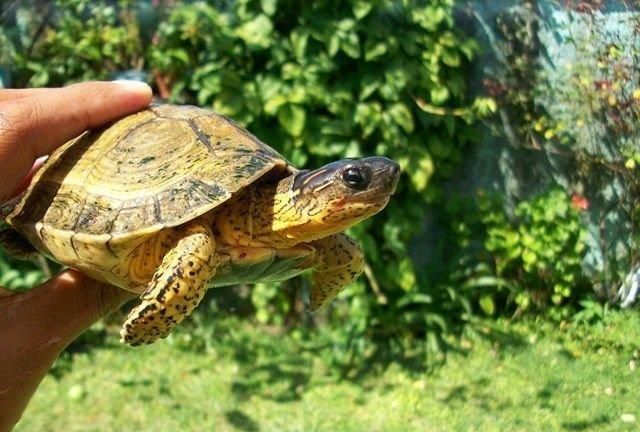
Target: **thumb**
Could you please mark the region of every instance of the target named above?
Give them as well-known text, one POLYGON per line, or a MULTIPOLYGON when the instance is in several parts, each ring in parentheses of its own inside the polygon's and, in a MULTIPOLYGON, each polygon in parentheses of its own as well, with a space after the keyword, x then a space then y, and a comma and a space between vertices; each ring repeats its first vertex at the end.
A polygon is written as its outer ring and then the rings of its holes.
POLYGON ((15 329, 23 343, 33 346, 54 341, 62 349, 94 323, 116 308, 133 295, 132 293, 92 279, 85 275, 73 270, 66 270, 33 290, 9 296, 0 295, 0 329, 15 329))

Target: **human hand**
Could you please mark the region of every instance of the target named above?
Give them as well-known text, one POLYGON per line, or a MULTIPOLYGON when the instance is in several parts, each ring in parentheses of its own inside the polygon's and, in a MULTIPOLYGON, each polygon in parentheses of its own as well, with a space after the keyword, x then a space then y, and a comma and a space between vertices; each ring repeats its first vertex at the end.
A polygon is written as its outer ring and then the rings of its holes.
MULTIPOLYGON (((9 430, 14 426, 40 382, 62 350, 92 324, 131 296, 128 292, 96 281, 76 271, 68 270, 26 293, 14 294, 0 287, 0 431, 9 430)), ((151 89, 143 83, 125 82, 92 82, 52 89, 0 90, 0 203, 18 194, 28 183, 37 158, 47 155, 57 147, 88 129, 96 127, 129 113, 137 111, 147 106, 151 99, 151 89)))

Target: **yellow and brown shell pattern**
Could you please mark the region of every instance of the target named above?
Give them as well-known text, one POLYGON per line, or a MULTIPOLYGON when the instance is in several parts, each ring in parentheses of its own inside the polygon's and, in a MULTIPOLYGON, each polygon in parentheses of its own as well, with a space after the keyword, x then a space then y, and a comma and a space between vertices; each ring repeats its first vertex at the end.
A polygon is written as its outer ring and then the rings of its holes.
POLYGON ((128 249, 130 239, 148 236, 167 227, 178 226, 211 210, 223 203, 236 192, 271 171, 281 178, 294 170, 281 155, 227 118, 203 109, 190 106, 158 105, 122 119, 105 128, 88 132, 55 151, 34 178, 30 187, 6 220, 41 251, 68 265, 95 260, 92 245, 104 245, 117 257, 120 249, 128 249))

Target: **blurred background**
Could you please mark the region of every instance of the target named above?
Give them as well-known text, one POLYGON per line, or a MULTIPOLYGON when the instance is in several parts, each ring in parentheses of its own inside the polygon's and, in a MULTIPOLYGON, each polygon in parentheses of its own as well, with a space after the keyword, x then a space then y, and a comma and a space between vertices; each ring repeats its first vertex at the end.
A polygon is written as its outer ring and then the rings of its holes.
MULTIPOLYGON (((85 80, 137 79, 151 84, 159 100, 203 106, 232 117, 299 167, 315 167, 339 158, 378 154, 397 159, 404 172, 396 195, 383 212, 351 230, 364 249, 368 263, 364 275, 321 314, 307 315, 300 297, 306 280, 211 290, 193 316, 165 341, 134 350, 117 344, 117 332, 128 306, 88 331, 65 352, 45 380, 17 430, 422 430, 636 430, 640 417, 637 401, 640 319, 633 309, 640 281, 638 246, 640 135, 640 12, 636 1, 333 0, 322 2, 279 0, 180 1, 176 0, 0 0, 0 88, 58 86, 85 80)), ((19 291, 31 288, 59 269, 53 262, 16 262, 0 252, 0 284, 19 291)))

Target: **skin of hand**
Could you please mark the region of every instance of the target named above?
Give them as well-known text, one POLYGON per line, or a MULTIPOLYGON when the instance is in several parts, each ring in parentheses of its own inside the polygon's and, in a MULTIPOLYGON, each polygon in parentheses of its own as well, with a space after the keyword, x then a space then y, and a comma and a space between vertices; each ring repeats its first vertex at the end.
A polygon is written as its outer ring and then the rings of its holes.
MULTIPOLYGON (((15 294, 0 287, 0 431, 9 430, 16 424, 42 379, 63 349, 95 322, 130 298, 131 293, 94 280, 76 271, 67 270, 40 286, 24 293, 15 294)), ((62 88, 40 89, 0 89, 0 203, 15 196, 28 185, 35 161, 84 131, 104 124, 124 115, 145 108, 151 102, 152 92, 146 84, 127 81, 115 82, 87 82, 62 88)))

